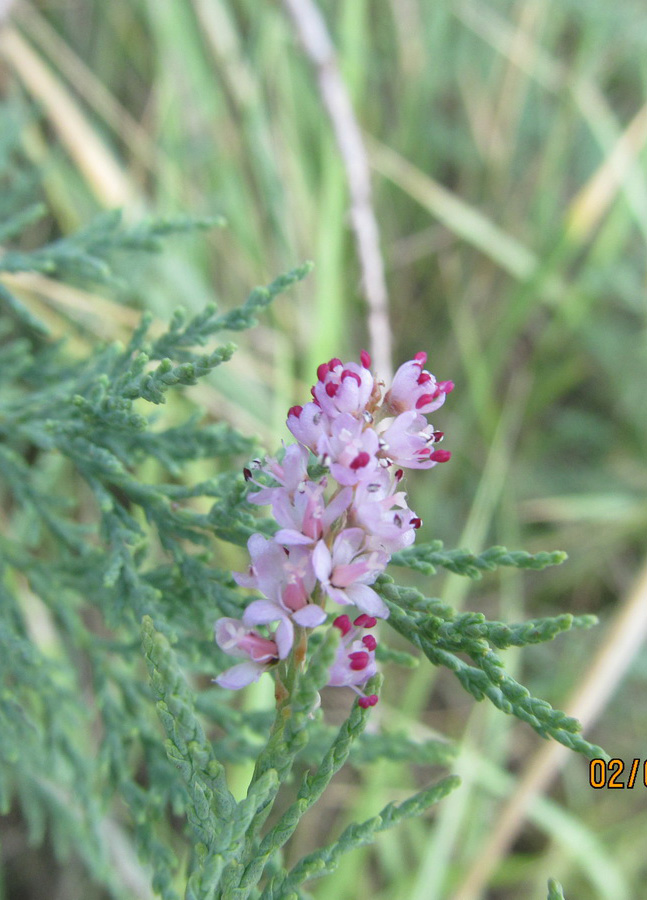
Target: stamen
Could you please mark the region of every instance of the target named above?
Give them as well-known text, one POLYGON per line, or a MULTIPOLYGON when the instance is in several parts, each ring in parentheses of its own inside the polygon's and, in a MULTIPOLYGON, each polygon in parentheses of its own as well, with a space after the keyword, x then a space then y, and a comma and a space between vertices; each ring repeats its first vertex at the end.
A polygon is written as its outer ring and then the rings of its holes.
POLYGON ((414 361, 418 363, 422 367, 426 363, 427 359, 427 355, 425 351, 420 351, 414 355, 414 361))
POLYGON ((372 414, 367 410, 364 410, 362 414, 364 420, 367 424, 371 424, 374 422, 374 418, 372 414))
POLYGON ((436 394, 424 394, 420 396, 416 402, 415 407, 417 410, 424 406, 433 401, 440 391, 436 391, 436 394))
POLYGON ((436 462, 441 463, 449 461, 451 457, 451 452, 449 451, 439 449, 430 454, 430 459, 436 462))
POLYGON ((354 671, 361 671, 366 668, 370 660, 369 653, 364 651, 357 651, 349 654, 350 664, 350 669, 354 671))
POLYGON ((347 369, 344 369, 341 374, 341 380, 345 380, 345 379, 350 377, 355 379, 358 385, 361 386, 361 379, 358 374, 347 369))
POLYGON ((419 529, 422 525, 422 521, 419 517, 415 517, 411 519, 409 524, 413 526, 415 530, 416 529, 419 529))
POLYGON ((375 694, 367 696, 361 696, 358 701, 359 706, 364 709, 375 706, 377 704, 379 697, 375 694))
POLYGON ((338 628, 342 633, 343 637, 351 630, 352 626, 349 616, 344 614, 337 617, 333 622, 333 626, 338 628))
POLYGON ((365 451, 361 451, 350 464, 350 469, 356 470, 365 466, 370 462, 370 455, 365 451))
POLYGON ((328 366, 330 370, 332 370, 337 367, 339 366, 343 366, 343 364, 341 360, 337 358, 333 358, 328 362, 328 366))
POLYGON ((302 412, 303 407, 299 405, 296 405, 291 407, 288 411, 288 417, 293 416, 299 418, 302 412))
POLYGON ((243 469, 243 473, 244 477, 247 482, 251 480, 252 478, 252 473, 250 469, 246 467, 244 468, 243 469))
POLYGON ((398 469, 395 473, 395 479, 398 483, 403 477, 404 473, 402 469, 398 469))
POLYGON ((371 358, 369 354, 366 350, 361 350, 360 355, 361 364, 365 368, 370 369, 371 365, 371 358))
POLYGON ((339 384, 331 382, 328 382, 325 387, 326 392, 329 397, 334 397, 338 391, 339 387, 339 384))
POLYGON ((378 620, 374 617, 372 617, 365 613, 361 613, 352 623, 359 627, 368 628, 374 627, 378 620))
POLYGON ((373 635, 366 635, 362 638, 362 642, 366 647, 369 652, 376 650, 377 645, 377 641, 373 635))
POLYGON ((416 382, 420 385, 431 381, 432 377, 430 373, 426 372, 421 372, 416 382))
POLYGON ((327 363, 323 363, 318 366, 317 371, 317 376, 319 381, 321 382, 325 381, 325 378, 329 371, 329 367, 327 363))

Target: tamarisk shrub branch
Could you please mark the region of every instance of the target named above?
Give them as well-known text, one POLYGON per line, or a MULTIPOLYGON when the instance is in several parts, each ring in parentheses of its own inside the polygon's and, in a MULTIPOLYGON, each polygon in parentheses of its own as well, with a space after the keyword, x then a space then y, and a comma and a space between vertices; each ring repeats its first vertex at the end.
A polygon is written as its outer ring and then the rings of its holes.
MULTIPOLYGON (((455 750, 446 740, 418 741, 375 713, 382 677, 378 667, 449 666, 465 689, 587 756, 604 754, 579 736, 575 722, 532 696, 506 673, 496 650, 552 639, 565 630, 592 625, 592 617, 563 615, 519 624, 487 621, 481 613, 460 613, 422 591, 398 586, 385 571, 389 561, 430 579, 438 565, 471 578, 498 567, 539 568, 562 561, 561 554, 527 554, 496 547, 477 555, 444 549, 438 540, 413 546, 423 526, 402 489, 406 468, 430 469, 450 459, 427 415, 436 415, 452 387, 426 371, 423 352, 403 364, 387 387, 363 352, 358 363, 332 359, 319 367, 311 401, 288 411, 288 428, 296 440, 274 458, 243 465, 260 454, 252 440, 224 422, 205 422, 197 412, 171 424, 163 414, 168 393, 187 390, 236 351, 220 334, 249 328, 272 299, 308 274, 306 264, 253 291, 242 305, 222 312, 210 305, 193 316, 178 310, 165 333, 152 339, 146 313, 126 346, 96 342, 85 358, 74 357, 2 280, 4 273, 31 272, 108 289, 118 279, 113 258, 125 250, 141 253, 159 249, 161 237, 194 226, 184 220, 124 228, 113 212, 79 233, 27 252, 21 235, 43 212, 38 196, 25 198, 24 162, 1 131, 0 178, 3 190, 0 273, 0 814, 15 809, 35 845, 51 836, 60 860, 73 850, 88 879, 118 900, 133 900, 133 876, 164 900, 239 900, 306 896, 304 884, 333 870, 342 855, 441 800, 458 784, 452 775, 357 824, 288 867, 283 850, 344 764, 362 768, 384 758, 450 767, 455 750), (251 712, 239 706, 232 691, 262 676, 276 680, 276 708, 251 712), (353 701, 340 727, 328 723, 324 687, 344 690, 353 701), (255 768, 245 797, 234 797, 227 779, 228 764, 250 760, 255 768), (378 629, 380 619, 408 640, 411 652, 390 647, 378 629), (232 575, 230 545, 248 550, 249 566, 232 575), (194 483, 186 474, 188 462, 208 464, 209 476, 194 483), (159 474, 153 484, 144 476, 152 459, 159 474)), ((562 895, 551 882, 550 900, 562 895)))

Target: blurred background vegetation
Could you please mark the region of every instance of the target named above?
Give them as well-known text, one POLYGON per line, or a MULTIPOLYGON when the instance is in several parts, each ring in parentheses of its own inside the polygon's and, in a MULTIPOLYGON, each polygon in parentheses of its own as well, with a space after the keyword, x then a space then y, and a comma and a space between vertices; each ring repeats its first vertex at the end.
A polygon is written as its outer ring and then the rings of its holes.
MULTIPOLYGON (((597 613, 600 627, 506 657, 507 665, 532 691, 585 720, 587 737, 621 759, 644 758, 647 606, 645 535, 647 528, 647 378, 645 264, 647 229, 647 10, 640 0, 436 0, 319 0, 367 150, 388 290, 394 366, 423 348, 438 379, 454 379, 457 389, 434 419, 453 455, 450 465, 408 480, 411 503, 423 520, 423 536, 478 551, 491 544, 569 552, 567 564, 535 576, 506 571, 473 584, 449 575, 430 589, 455 604, 510 621, 564 611, 597 613)), ((131 222, 146 214, 224 215, 228 228, 171 241, 164 255, 144 265, 123 263, 124 288, 100 296, 27 275, 11 288, 79 353, 99 339, 127 338, 144 307, 166 321, 179 303, 195 312, 213 298, 226 307, 307 257, 317 264, 312 276, 274 305, 263 326, 246 335, 225 379, 214 374, 169 413, 182 418, 193 401, 275 449, 285 436, 286 407, 305 399, 318 362, 333 356, 355 359, 368 340, 356 245, 350 225, 347 175, 313 68, 284 5, 256 0, 17 0, 0 32, 0 93, 23 122, 23 152, 38 167, 50 215, 27 235, 34 245, 85 224, 101 210, 121 205, 131 222)), ((451 679, 423 664, 412 673, 394 673, 378 710, 385 721, 421 736, 436 732, 462 743, 456 767, 465 782, 430 821, 411 822, 371 849, 356 852, 312 892, 318 898, 394 900, 534 900, 545 895, 546 876, 559 877, 570 900, 639 898, 647 864, 642 846, 647 819, 646 786, 614 791, 589 789, 587 762, 543 745, 530 729, 470 700, 451 679)), ((294 857, 352 818, 366 817, 416 783, 419 773, 395 762, 358 775, 343 771, 324 797, 321 813, 302 822, 294 857)), ((8 898, 99 898, 72 862, 59 871, 46 852, 28 848, 20 820, 9 816, 2 827, 8 898)))

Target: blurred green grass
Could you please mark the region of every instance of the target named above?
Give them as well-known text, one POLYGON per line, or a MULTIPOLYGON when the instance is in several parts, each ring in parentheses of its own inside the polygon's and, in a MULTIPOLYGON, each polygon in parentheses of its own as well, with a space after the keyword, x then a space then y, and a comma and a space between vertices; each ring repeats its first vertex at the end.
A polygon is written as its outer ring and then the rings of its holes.
MULTIPOLYGON (((451 575, 429 588, 452 602, 510 620, 567 610, 598 613, 602 628, 507 657, 532 690, 559 706, 582 681, 594 648, 606 645, 609 623, 644 563, 647 518, 647 377, 645 275, 647 216, 645 56, 647 12, 639 2, 511 0, 381 0, 320 0, 373 165, 374 198, 387 270, 395 365, 424 348, 437 377, 456 381, 456 390, 433 422, 445 431, 453 462, 430 474, 408 477, 408 490, 426 536, 478 550, 492 543, 569 552, 568 564, 536 576, 507 573, 469 585, 451 575)), ((355 357, 368 340, 343 167, 311 68, 280 5, 242 0, 136 0, 126 3, 18 0, 10 40, 3 43, 5 91, 19 103, 38 104, 42 116, 25 137, 27 151, 42 165, 54 231, 65 231, 110 203, 122 202, 132 218, 143 213, 224 214, 229 226, 206 237, 179 240, 145 270, 127 273, 133 287, 95 321, 96 334, 122 334, 132 323, 127 307, 149 306, 164 320, 179 303, 196 310, 213 297, 226 306, 306 257, 317 263, 312 277, 274 307, 264 325, 249 335, 228 381, 215 376, 197 402, 260 435, 269 452, 285 437, 284 410, 305 397, 317 363, 330 356, 355 357)), ((467 735, 461 766, 466 785, 445 803, 435 822, 413 822, 372 849, 354 853, 329 880, 312 886, 315 897, 348 900, 370 893, 378 900, 450 900, 497 828, 504 797, 540 742, 522 726, 485 707, 474 708, 451 680, 423 666, 386 688, 382 724, 416 730, 427 725, 455 739, 467 735)), ((563 879, 566 897, 637 898, 646 863, 628 834, 640 834, 646 813, 643 791, 593 792, 582 760, 570 760, 549 797, 531 804, 532 827, 521 829, 483 898, 543 898, 547 873, 563 879)), ((346 819, 367 816, 421 776, 396 763, 356 778, 344 773, 319 821, 305 821, 298 849, 322 839, 320 821, 341 829, 346 819)), ((644 663, 638 655, 589 736, 616 757, 640 757, 646 721, 644 663)), ((78 295, 64 308, 34 297, 61 332, 88 313, 78 295)))

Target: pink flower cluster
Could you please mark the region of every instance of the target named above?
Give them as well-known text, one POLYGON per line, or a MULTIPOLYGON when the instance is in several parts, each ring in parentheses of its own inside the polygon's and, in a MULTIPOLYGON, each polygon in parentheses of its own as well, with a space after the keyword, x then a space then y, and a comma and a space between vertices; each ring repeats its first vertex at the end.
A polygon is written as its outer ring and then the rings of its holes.
POLYGON ((452 382, 438 382, 424 367, 427 355, 420 352, 398 369, 386 394, 370 372, 370 355, 362 350, 360 365, 334 358, 318 367, 312 402, 289 409, 287 426, 299 443, 286 446, 282 459, 267 459, 262 469, 272 479, 271 487, 256 482, 247 468, 244 476, 260 489, 248 497, 253 504, 270 505, 280 528, 272 539, 254 533, 247 542, 251 563, 246 573, 233 573, 238 585, 258 591, 263 597, 250 602, 241 620, 222 617, 216 624, 216 640, 222 651, 245 660, 222 673, 215 681, 222 687, 236 689, 246 686, 291 653, 297 628, 313 629, 326 623, 325 600, 360 611, 353 621, 347 614, 338 615, 332 623, 342 634, 335 662, 329 671, 329 686, 350 686, 360 695, 359 704, 365 708, 378 702, 376 695, 366 696, 361 689, 376 672, 376 637, 365 631, 375 627, 377 619, 389 616, 387 607, 371 585, 385 569, 392 554, 412 544, 421 521, 407 505, 405 492, 397 490, 404 468, 426 469, 448 460, 451 454, 435 447, 444 437, 429 424, 425 416, 439 408, 454 386, 452 382), (307 469, 314 456, 328 471, 321 478, 311 479, 307 469))

